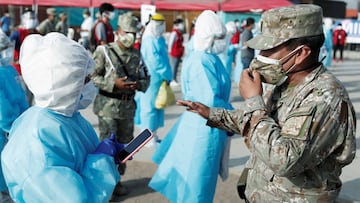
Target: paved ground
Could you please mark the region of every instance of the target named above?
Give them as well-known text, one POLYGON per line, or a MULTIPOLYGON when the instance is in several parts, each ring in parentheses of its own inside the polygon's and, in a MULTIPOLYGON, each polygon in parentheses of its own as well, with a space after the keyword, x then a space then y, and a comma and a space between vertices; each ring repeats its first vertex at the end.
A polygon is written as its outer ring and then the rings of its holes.
MULTIPOLYGON (((154 149, 149 148, 144 148, 134 156, 134 160, 128 162, 128 166, 126 174, 122 178, 123 184, 128 187, 130 191, 128 195, 117 199, 113 202, 138 203, 157 202, 155 203, 169 202, 163 197, 146 186, 156 169, 156 165, 151 162, 151 157, 154 149)), ((234 136, 232 141, 230 155, 230 176, 228 180, 223 183, 219 178, 214 202, 221 202, 226 203, 241 202, 236 191, 236 184, 239 174, 248 158, 248 152, 242 140, 239 136, 234 136)), ((355 107, 358 122, 360 118, 360 52, 345 52, 345 61, 342 63, 334 64, 330 69, 345 85, 349 93, 355 107)), ((344 168, 343 172, 341 177, 343 181, 343 187, 338 203, 356 202, 360 202, 360 195, 359 191, 360 187, 360 133, 359 126, 357 129, 357 154, 354 162, 350 165, 344 168)), ((159 130, 158 133, 161 138, 165 136, 168 131, 181 113, 185 110, 184 107, 176 106, 172 106, 166 109, 165 127, 159 130)), ((231 100, 234 107, 241 105, 242 101, 235 84, 233 83, 231 100)), ((93 125, 97 131, 98 128, 97 119, 94 115, 90 107, 82 113, 93 125)), ((181 98, 180 87, 174 88, 177 100, 181 98)), ((139 131, 139 129, 135 129, 135 136, 139 131)))

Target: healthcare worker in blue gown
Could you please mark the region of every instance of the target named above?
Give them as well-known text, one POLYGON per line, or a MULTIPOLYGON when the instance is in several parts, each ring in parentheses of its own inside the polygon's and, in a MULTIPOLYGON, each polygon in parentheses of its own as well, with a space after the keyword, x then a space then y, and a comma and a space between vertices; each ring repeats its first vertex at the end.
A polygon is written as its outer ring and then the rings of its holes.
POLYGON ((333 39, 333 32, 332 28, 333 24, 332 20, 329 18, 324 18, 324 22, 323 27, 325 39, 324 43, 320 50, 319 59, 320 60, 322 60, 323 65, 327 68, 331 67, 332 59, 333 39))
MULTIPOLYGON (((25 92, 21 85, 20 77, 14 67, 10 65, 12 62, 14 49, 14 45, 2 30, 0 30, 0 153, 5 145, 7 141, 7 133, 9 132, 13 122, 16 118, 28 108, 28 103, 26 99, 25 92)), ((0 202, 5 203, 12 202, 8 194, 6 184, 0 166, 0 202)))
MULTIPOLYGON (((151 180, 149 186, 163 195, 171 202, 186 203, 195 203, 199 202, 208 203, 213 201, 222 155, 226 146, 227 136, 227 132, 206 126, 206 120, 201 117, 190 112, 184 112, 162 142, 154 155, 153 160, 158 164, 158 168, 151 180)), ((226 109, 232 109, 229 99, 231 82, 229 76, 217 54, 224 50, 226 47, 222 41, 226 33, 225 27, 218 16, 212 11, 207 10, 202 12, 196 21, 194 39, 194 51, 185 59, 181 76, 183 99, 188 100, 199 100, 213 107, 222 107, 226 109)))
POLYGON ((137 105, 137 113, 135 117, 135 124, 142 129, 149 128, 154 133, 154 137, 151 143, 155 145, 160 140, 156 134, 157 129, 164 126, 164 109, 155 109, 155 99, 158 93, 162 81, 170 81, 172 78, 172 70, 169 61, 167 48, 164 37, 162 36, 165 31, 165 19, 160 13, 155 13, 151 18, 143 33, 141 48, 141 54, 150 74, 150 85, 145 93, 137 93, 136 97, 137 105))
POLYGON ((54 32, 43 36, 35 34, 27 37, 21 46, 20 59, 24 81, 34 95, 35 104, 24 112, 14 123, 10 131, 9 141, 6 145, 1 156, 4 175, 12 199, 18 203, 60 202, 73 203, 87 202, 92 203, 108 202, 115 186, 120 177, 113 157, 121 148, 115 143, 114 137, 106 139, 100 143, 96 134, 90 123, 82 117, 78 110, 85 108, 91 103, 96 93, 95 85, 89 79, 88 75, 92 73, 95 64, 91 57, 81 45, 59 33, 54 32))
POLYGON ((225 68, 230 76, 231 77, 233 69, 233 65, 234 57, 235 56, 237 51, 238 51, 239 44, 232 44, 230 40, 231 40, 231 37, 235 34, 236 30, 236 26, 234 21, 229 21, 231 22, 226 23, 225 28, 226 26, 227 33, 225 38, 226 46, 227 47, 226 50, 218 55, 222 62, 225 68))

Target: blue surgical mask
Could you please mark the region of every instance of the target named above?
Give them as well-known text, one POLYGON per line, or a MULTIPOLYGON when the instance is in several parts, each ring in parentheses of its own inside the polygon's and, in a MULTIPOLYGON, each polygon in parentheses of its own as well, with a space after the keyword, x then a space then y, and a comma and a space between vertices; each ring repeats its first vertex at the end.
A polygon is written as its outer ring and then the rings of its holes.
POLYGON ((97 89, 94 84, 93 81, 88 81, 83 87, 81 92, 80 99, 78 105, 78 109, 85 109, 91 104, 95 97, 97 93, 97 89))

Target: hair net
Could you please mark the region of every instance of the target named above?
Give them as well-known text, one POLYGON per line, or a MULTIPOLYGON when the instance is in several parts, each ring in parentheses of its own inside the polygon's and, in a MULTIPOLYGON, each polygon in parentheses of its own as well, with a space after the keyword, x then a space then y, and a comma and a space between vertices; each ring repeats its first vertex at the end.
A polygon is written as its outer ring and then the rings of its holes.
POLYGON ((225 24, 226 28, 228 34, 235 34, 236 30, 236 26, 235 22, 231 21, 225 24))
POLYGON ((93 72, 95 64, 88 52, 79 44, 60 33, 53 32, 43 36, 37 34, 29 35, 24 41, 20 50, 20 64, 22 68, 22 74, 25 82, 34 95, 35 101, 35 105, 55 111, 66 116, 70 116, 77 110, 81 92, 84 85, 86 75, 93 72))
POLYGON ((209 10, 206 10, 201 13, 197 19, 195 26, 196 33, 195 31, 194 36, 194 49, 197 50, 209 50, 211 47, 215 38, 222 38, 224 37, 226 33, 226 29, 219 16, 217 16, 214 12, 209 10))

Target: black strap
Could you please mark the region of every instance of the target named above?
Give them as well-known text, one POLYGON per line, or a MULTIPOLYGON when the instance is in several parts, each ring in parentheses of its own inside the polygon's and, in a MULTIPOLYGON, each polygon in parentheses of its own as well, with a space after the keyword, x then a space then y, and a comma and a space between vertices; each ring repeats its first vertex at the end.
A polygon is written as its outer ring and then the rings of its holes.
POLYGON ((128 100, 133 98, 135 95, 135 93, 131 94, 127 94, 119 93, 121 94, 117 93, 119 94, 109 92, 99 89, 99 94, 100 94, 104 96, 116 99, 124 100, 128 100))
POLYGON ((113 48, 114 47, 109 47, 110 51, 116 56, 119 61, 121 65, 120 65, 122 68, 126 76, 129 77, 129 74, 126 68, 125 63, 123 63, 122 59, 120 57, 113 48))

